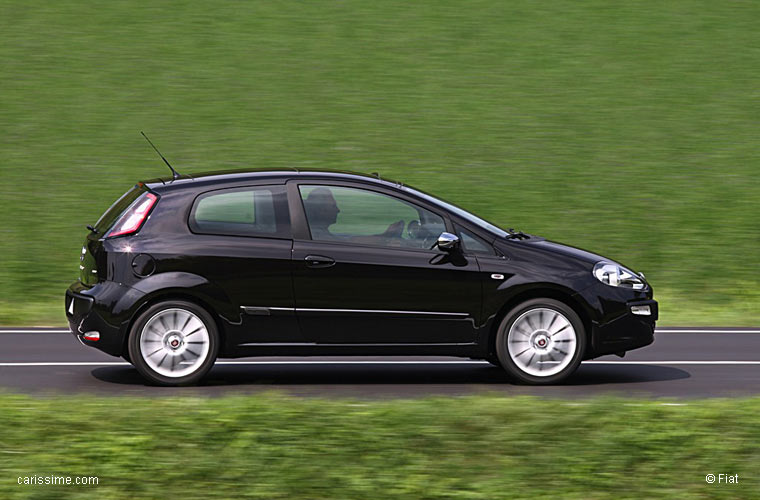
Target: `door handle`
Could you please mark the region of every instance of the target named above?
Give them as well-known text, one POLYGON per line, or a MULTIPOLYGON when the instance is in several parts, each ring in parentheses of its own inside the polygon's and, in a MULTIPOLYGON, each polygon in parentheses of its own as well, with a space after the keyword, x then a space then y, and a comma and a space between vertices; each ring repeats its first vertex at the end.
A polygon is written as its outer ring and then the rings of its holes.
POLYGON ((330 267, 335 265, 335 260, 329 257, 317 255, 307 255, 304 259, 308 267, 315 268, 321 268, 330 267))

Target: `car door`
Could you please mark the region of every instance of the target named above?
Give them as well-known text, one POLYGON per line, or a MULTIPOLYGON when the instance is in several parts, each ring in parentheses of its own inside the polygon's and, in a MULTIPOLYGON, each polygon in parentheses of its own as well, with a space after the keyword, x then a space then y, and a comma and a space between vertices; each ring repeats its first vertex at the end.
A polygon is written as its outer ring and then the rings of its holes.
POLYGON ((291 205, 295 200, 306 227, 302 235, 295 234, 293 250, 293 277, 297 316, 304 336, 314 342, 336 344, 467 344, 475 342, 477 321, 481 308, 481 283, 476 259, 463 257, 462 253, 431 249, 437 238, 450 224, 442 214, 392 191, 369 185, 302 181, 290 183, 289 193, 291 205))
POLYGON ((228 344, 239 346, 247 344, 302 342, 302 336, 295 317, 291 270, 292 238, 289 219, 286 189, 284 185, 256 185, 212 190, 200 194, 194 201, 188 220, 190 230, 194 233, 193 238, 183 244, 184 260, 227 295, 219 300, 230 301, 235 316, 226 319, 233 324, 226 333, 228 344))

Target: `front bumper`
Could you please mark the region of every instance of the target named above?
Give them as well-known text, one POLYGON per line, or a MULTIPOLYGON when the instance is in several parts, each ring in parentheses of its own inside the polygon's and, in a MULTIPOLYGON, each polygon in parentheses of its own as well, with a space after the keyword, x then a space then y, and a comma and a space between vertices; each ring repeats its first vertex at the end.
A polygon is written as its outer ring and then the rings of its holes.
POLYGON ((658 303, 651 299, 630 301, 626 303, 626 312, 615 319, 604 324, 592 324, 592 348, 594 357, 607 354, 620 353, 649 345, 654 341, 655 324, 658 317, 658 303), (648 309, 649 314, 645 314, 648 309))

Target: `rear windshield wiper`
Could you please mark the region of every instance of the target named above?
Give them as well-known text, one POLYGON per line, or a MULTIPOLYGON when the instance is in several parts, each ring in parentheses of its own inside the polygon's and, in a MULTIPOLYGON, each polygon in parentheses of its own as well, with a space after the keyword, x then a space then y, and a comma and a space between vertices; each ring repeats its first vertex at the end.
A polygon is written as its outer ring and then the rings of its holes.
POLYGON ((516 231, 512 228, 510 228, 506 230, 509 234, 504 238, 509 239, 518 239, 520 240, 524 239, 528 239, 531 237, 521 231, 516 231))

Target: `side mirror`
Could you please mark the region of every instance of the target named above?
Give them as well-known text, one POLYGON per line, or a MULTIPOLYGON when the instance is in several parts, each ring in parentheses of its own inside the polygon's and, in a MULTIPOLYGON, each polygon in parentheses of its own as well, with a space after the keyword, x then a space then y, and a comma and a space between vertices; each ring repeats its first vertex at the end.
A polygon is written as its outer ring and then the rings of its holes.
POLYGON ((440 249, 446 251, 450 251, 454 250, 458 248, 460 244, 460 240, 458 236, 454 234, 446 232, 442 232, 438 238, 436 244, 440 249))

